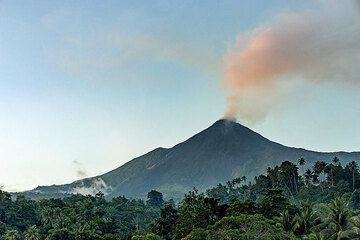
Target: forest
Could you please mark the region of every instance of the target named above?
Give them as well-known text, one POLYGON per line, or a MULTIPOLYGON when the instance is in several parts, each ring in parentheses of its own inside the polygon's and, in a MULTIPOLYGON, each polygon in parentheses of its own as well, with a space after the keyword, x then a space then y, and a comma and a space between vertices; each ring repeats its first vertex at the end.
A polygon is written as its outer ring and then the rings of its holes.
POLYGON ((155 190, 149 192, 146 199, 129 199, 122 195, 108 200, 101 191, 94 196, 73 195, 69 197, 37 200, 28 199, 23 196, 13 196, 8 192, 0 191, 0 240, 91 240, 126 240, 220 240, 224 239, 235 240, 277 240, 298 239, 321 240, 360 239, 360 175, 358 166, 355 161, 343 165, 336 156, 331 162, 318 161, 311 167, 302 157, 295 163, 286 161, 249 181, 245 176, 240 176, 202 192, 195 189, 187 193, 181 201, 164 200, 162 193, 155 190))

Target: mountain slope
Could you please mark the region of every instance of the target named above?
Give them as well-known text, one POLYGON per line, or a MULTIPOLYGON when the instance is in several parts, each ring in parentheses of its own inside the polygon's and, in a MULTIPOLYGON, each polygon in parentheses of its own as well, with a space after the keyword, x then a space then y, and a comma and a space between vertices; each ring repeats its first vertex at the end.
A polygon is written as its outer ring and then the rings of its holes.
POLYGON ((125 164, 114 170, 99 176, 76 181, 70 184, 38 187, 30 192, 45 194, 60 193, 94 193, 99 190, 106 192, 109 196, 126 195, 132 197, 143 197, 150 189, 158 189, 170 197, 184 192, 194 187, 202 190, 233 178, 244 175, 249 179, 256 175, 265 172, 267 167, 276 165, 286 160, 295 161, 301 157, 305 158, 309 164, 319 160, 329 161, 336 156, 344 163, 354 160, 360 162, 360 152, 346 153, 347 152, 325 153, 310 151, 303 149, 287 147, 269 140, 246 127, 228 120, 219 120, 211 126, 187 140, 169 149, 158 148, 125 164))

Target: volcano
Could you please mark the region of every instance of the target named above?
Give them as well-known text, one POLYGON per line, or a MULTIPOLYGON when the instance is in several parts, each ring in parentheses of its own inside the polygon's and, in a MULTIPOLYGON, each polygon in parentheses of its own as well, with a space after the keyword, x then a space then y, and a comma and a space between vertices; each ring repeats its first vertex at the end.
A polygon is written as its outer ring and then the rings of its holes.
POLYGON ((63 185, 41 186, 27 193, 40 194, 73 193, 91 194, 101 190, 109 197, 124 195, 130 197, 144 197, 149 190, 154 189, 161 191, 167 198, 179 196, 194 187, 203 190, 239 176, 246 176, 249 181, 256 175, 264 173, 268 167, 272 167, 286 160, 296 162, 301 157, 305 158, 308 164, 312 164, 316 161, 321 160, 329 162, 336 156, 341 160, 343 164, 353 160, 360 162, 360 152, 331 152, 327 153, 311 151, 305 149, 289 147, 273 142, 248 128, 231 120, 218 120, 211 126, 183 142, 178 144, 171 148, 158 148, 132 160, 121 166, 105 174, 76 181, 72 183, 63 185))

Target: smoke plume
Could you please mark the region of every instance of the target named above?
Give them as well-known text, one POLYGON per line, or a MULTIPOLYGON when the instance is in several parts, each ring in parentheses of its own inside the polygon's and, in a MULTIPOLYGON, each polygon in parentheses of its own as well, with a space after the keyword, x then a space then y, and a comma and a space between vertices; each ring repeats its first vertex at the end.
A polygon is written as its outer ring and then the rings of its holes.
POLYGON ((73 160, 73 163, 76 167, 76 173, 79 178, 84 178, 88 176, 88 175, 85 168, 83 167, 82 163, 77 160, 73 160))
POLYGON ((106 195, 107 194, 113 189, 108 185, 106 184, 104 180, 100 178, 95 178, 97 179, 93 179, 89 187, 84 184, 84 181, 81 181, 81 185, 73 188, 69 193, 73 194, 90 195, 94 195, 98 193, 99 192, 101 192, 106 195))
POLYGON ((227 111, 223 114, 225 118, 240 118, 247 121, 257 121, 265 118, 267 113, 282 102, 280 82, 286 81, 287 83, 297 78, 318 83, 333 83, 353 87, 360 85, 360 14, 354 1, 322 1, 316 10, 308 10, 301 12, 290 12, 279 15, 270 23, 265 24, 248 33, 243 33, 238 36, 234 45, 229 49, 224 62, 224 84, 229 91, 227 111))

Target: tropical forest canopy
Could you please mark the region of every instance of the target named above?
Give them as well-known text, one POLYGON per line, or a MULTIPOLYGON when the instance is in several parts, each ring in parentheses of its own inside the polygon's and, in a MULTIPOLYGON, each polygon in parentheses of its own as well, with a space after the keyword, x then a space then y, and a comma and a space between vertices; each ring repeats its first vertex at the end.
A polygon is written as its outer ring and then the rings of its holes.
POLYGON ((360 174, 356 161, 343 166, 337 157, 329 164, 318 160, 311 168, 305 169, 306 160, 302 157, 297 164, 287 161, 273 168, 268 168, 266 174, 258 175, 252 182, 242 176, 216 186, 203 193, 195 189, 186 194, 180 202, 176 203, 172 200, 164 201, 162 193, 155 190, 149 191, 146 201, 141 199, 129 199, 122 195, 107 200, 101 192, 93 196, 73 195, 65 198, 47 199, 36 201, 20 196, 14 196, 4 191, 0 191, 0 240, 65 240, 84 240, 91 239, 98 240, 127 239, 138 240, 183 239, 190 240, 237 239, 260 240, 276 239, 280 240, 293 239, 360 239, 360 174))

